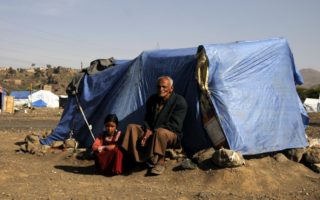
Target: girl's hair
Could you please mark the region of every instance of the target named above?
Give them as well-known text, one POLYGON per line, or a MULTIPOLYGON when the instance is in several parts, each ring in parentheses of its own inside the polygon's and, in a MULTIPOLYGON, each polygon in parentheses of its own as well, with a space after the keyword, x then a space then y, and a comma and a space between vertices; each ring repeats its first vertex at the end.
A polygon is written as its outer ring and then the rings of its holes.
POLYGON ((114 122, 118 127, 118 119, 116 115, 117 114, 109 114, 105 117, 104 122, 105 125, 107 122, 114 122))

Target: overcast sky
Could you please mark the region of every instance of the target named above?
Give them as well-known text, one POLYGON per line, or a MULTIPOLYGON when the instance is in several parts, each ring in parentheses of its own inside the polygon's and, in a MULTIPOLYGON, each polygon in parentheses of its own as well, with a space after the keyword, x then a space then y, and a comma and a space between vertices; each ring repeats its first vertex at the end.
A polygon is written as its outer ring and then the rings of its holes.
POLYGON ((287 39, 293 53, 298 68, 312 68, 320 70, 320 0, 314 0, 185 0, 73 0, 0 0, 0 66, 28 67, 33 63, 40 67, 48 64, 79 68, 82 62, 84 67, 88 66, 91 61, 100 58, 132 59, 138 56, 144 50, 193 47, 203 44, 215 44, 226 43, 243 40, 257 40, 275 37, 283 37, 287 39))

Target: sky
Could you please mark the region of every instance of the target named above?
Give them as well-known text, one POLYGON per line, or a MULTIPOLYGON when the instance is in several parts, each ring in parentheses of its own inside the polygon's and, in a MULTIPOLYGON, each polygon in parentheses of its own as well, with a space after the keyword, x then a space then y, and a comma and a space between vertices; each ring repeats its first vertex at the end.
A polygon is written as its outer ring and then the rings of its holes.
POLYGON ((197 0, 163 0, 159 1, 151 0, 0 0, 0 66, 10 66, 16 68, 23 68, 30 67, 33 63, 37 67, 49 65, 77 68, 89 66, 90 62, 98 58, 133 59, 146 50, 196 47, 203 44, 220 44, 246 40, 261 40, 276 37, 283 37, 287 39, 293 54, 298 69, 309 68, 320 70, 320 0, 197 0))

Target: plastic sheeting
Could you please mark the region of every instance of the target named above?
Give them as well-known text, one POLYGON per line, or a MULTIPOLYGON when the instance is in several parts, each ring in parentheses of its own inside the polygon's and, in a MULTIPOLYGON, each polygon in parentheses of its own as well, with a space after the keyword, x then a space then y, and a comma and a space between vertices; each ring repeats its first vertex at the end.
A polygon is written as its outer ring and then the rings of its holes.
POLYGON ((5 89, 3 89, 0 85, 0 111, 3 112, 4 112, 5 108, 5 99, 6 93, 5 89))
POLYGON ((10 96, 14 96, 15 99, 28 99, 29 94, 30 96, 30 91, 12 91, 10 94, 10 96))
POLYGON ((305 130, 300 111, 300 101, 297 95, 295 84, 303 84, 303 78, 296 69, 294 64, 292 55, 286 40, 282 39, 270 39, 270 40, 255 42, 239 42, 226 45, 205 45, 206 52, 209 59, 209 88, 211 92, 211 98, 217 113, 221 125, 231 149, 247 154, 254 154, 280 150, 289 148, 302 147, 307 145, 305 130))
POLYGON ((39 100, 32 102, 32 106, 35 107, 47 107, 47 105, 43 100, 39 99, 39 100))
POLYGON ((28 96, 29 100, 33 106, 40 107, 45 107, 46 104, 46 107, 57 108, 59 107, 59 97, 53 93, 49 91, 44 90, 40 90, 28 96))
MULTIPOLYGON (((209 80, 208 85, 210 92, 210 97, 218 115, 218 119, 231 149, 240 151, 244 154, 255 154, 291 148, 302 147, 307 145, 301 111, 303 111, 295 87, 295 83, 300 84, 304 81, 296 70, 290 50, 285 39, 276 38, 268 40, 245 42, 239 42, 217 45, 204 45, 209 61, 209 80)), ((128 123, 142 123, 145 109, 145 102, 150 95, 156 92, 156 79, 162 75, 169 75, 174 79, 175 92, 184 96, 188 104, 188 112, 184 123, 182 144, 185 150, 190 154, 204 148, 211 147, 212 143, 204 130, 199 109, 199 91, 195 77, 195 72, 197 61, 197 48, 188 48, 186 49, 160 50, 144 52, 135 59, 130 61, 118 63, 114 66, 94 75, 85 75, 81 83, 79 98, 82 107, 95 135, 99 134, 103 129, 103 118, 110 113, 116 113, 120 121, 120 129, 124 132, 128 123)), ((60 121, 51 135, 41 141, 42 144, 50 144, 56 140, 65 140, 72 133, 82 146, 90 147, 93 141, 83 118, 77 107, 75 96, 69 96, 68 101, 60 121)))

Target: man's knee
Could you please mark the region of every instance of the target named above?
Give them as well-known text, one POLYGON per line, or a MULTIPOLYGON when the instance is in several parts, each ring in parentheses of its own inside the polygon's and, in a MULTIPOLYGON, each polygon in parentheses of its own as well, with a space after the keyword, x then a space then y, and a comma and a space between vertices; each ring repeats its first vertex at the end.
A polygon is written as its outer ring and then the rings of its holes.
POLYGON ((168 132, 170 131, 164 128, 158 128, 155 132, 154 134, 156 134, 156 136, 161 138, 166 137, 167 137, 168 132))
POLYGON ((127 127, 128 130, 131 130, 137 127, 139 125, 135 124, 128 124, 127 127))

